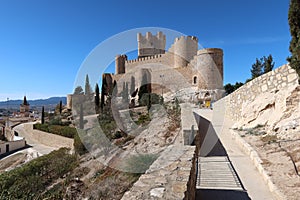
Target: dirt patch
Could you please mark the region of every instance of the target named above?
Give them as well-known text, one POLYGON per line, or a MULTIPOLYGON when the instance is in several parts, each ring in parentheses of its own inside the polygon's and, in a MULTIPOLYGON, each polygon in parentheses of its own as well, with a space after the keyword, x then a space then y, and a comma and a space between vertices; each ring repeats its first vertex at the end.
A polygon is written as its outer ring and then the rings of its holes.
POLYGON ((285 134, 286 135, 296 135, 293 138, 283 137, 275 132, 272 132, 268 134, 258 134, 265 132, 264 127, 259 127, 254 129, 249 132, 249 130, 236 130, 243 138, 246 142, 250 144, 258 153, 260 157, 263 162, 262 164, 263 166, 269 174, 273 182, 284 195, 290 200, 296 200, 300 199, 300 188, 299 190, 300 182, 300 173, 299 175, 300 167, 300 135, 295 133, 285 134))

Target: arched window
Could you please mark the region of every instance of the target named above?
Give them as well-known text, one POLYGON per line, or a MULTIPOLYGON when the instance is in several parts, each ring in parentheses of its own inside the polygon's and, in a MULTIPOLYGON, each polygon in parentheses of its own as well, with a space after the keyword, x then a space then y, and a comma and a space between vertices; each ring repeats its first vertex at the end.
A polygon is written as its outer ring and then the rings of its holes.
POLYGON ((193 79, 193 84, 197 84, 197 76, 194 76, 193 79))

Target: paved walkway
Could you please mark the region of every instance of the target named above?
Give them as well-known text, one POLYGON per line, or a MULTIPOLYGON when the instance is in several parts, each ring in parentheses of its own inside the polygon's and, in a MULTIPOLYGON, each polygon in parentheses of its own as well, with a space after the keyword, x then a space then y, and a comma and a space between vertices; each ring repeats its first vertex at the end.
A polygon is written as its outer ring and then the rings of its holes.
POLYGON ((31 146, 31 149, 37 152, 38 152, 39 155, 42 155, 47 154, 54 150, 58 149, 58 148, 47 146, 40 143, 37 140, 33 139, 32 134, 26 131, 25 127, 24 129, 24 124, 22 124, 15 127, 14 130, 18 132, 18 135, 25 138, 27 144, 31 146))
MULTIPOLYGON (((231 135, 230 128, 234 122, 224 116, 225 109, 220 102, 219 104, 214 107, 214 110, 207 110, 193 109, 197 114, 210 121, 212 125, 206 128, 208 132, 212 131, 216 133, 217 140, 219 140, 226 151, 228 158, 231 162, 233 167, 237 173, 236 176, 239 178, 247 193, 241 191, 239 185, 233 181, 235 177, 234 173, 229 173, 228 169, 221 164, 211 163, 205 166, 211 170, 205 172, 218 180, 214 180, 216 183, 215 187, 207 181, 207 187, 216 189, 205 189, 205 187, 197 191, 197 197, 201 196, 201 199, 249 199, 249 197, 254 200, 269 200, 276 199, 271 192, 252 162, 249 156, 243 152, 231 135), (225 176, 231 177, 229 182, 223 181, 225 176), (220 173, 220 169, 224 170, 225 174, 216 175, 220 173), (212 165, 219 166, 213 170, 212 165), (233 187, 229 191, 227 187, 233 187)), ((212 143, 216 144, 213 136, 207 140, 204 138, 203 144, 210 144, 203 149, 201 146, 200 153, 207 154, 209 147, 212 143)), ((215 155, 201 155, 204 156, 219 156, 219 152, 215 155)), ((202 159, 205 163, 205 158, 200 158, 200 163, 202 159)), ((213 158, 216 160, 224 158, 213 158)), ((201 127, 199 127, 200 132, 201 134, 201 127)), ((202 180, 206 180, 204 176, 202 180)), ((226 155, 220 155, 224 157, 226 155)), ((205 176, 209 178, 209 175, 205 176)))

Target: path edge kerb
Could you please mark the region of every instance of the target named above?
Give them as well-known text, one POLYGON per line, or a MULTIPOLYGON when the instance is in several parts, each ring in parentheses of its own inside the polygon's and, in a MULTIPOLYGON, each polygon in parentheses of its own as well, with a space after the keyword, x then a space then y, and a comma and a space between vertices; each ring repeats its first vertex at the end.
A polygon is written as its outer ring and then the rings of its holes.
POLYGON ((286 197, 278 188, 273 182, 270 176, 269 177, 269 172, 264 169, 262 165, 263 162, 259 156, 259 155, 255 149, 248 143, 237 133, 234 130, 230 129, 230 132, 233 138, 242 149, 250 158, 256 168, 259 172, 259 173, 263 178, 263 179, 267 185, 270 191, 278 200, 287 199, 286 197))

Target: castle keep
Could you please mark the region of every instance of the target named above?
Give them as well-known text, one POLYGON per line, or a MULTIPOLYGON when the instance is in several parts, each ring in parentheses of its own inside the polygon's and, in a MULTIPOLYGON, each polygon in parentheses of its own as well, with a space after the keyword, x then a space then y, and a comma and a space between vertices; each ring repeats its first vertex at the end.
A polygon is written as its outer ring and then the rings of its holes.
POLYGON ((157 93, 168 92, 168 91, 177 92, 186 88, 193 88, 195 93, 202 94, 211 97, 212 100, 216 100, 222 97, 223 93, 223 50, 218 48, 198 49, 198 39, 194 36, 182 36, 176 39, 169 49, 166 52, 166 37, 161 31, 154 35, 148 31, 144 36, 140 33, 137 34, 138 52, 138 58, 129 61, 126 55, 117 55, 115 59, 115 74, 105 74, 103 75, 112 81, 106 83, 111 86, 115 80, 118 84, 118 91, 122 91, 122 86, 124 82, 128 83, 129 87, 134 84, 135 88, 139 88, 141 85, 141 81, 143 74, 147 73, 147 82, 151 83, 153 92, 157 93), (132 80, 136 82, 132 84, 132 80))

